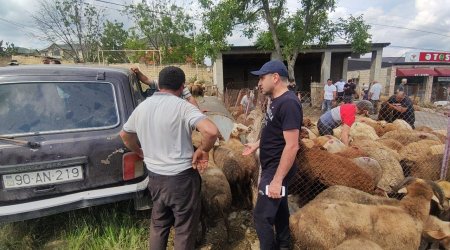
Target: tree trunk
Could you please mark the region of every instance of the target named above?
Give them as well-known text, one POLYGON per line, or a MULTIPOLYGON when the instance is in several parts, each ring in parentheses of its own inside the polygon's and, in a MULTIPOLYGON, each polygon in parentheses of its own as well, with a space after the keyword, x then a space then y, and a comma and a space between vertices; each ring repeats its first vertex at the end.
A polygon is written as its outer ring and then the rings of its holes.
POLYGON ((268 23, 270 32, 271 32, 273 41, 275 46, 277 56, 276 54, 275 59, 277 59, 283 61, 283 55, 281 50, 281 46, 277 35, 276 32, 275 23, 274 25, 273 19, 270 13, 269 3, 268 0, 262 0, 264 10, 267 23, 268 23))
POLYGON ((294 72, 296 60, 298 56, 298 51, 299 50, 295 49, 292 54, 293 55, 290 55, 287 61, 288 65, 288 68, 289 78, 295 80, 295 72, 294 72))

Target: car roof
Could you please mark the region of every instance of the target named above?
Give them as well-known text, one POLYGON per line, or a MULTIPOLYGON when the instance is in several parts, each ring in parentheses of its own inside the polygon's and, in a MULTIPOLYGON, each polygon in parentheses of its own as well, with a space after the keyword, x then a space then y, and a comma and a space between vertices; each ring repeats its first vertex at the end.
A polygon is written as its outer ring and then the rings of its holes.
POLYGON ((40 65, 30 65, 15 67, 0 67, 0 76, 36 76, 43 75, 47 76, 52 75, 63 75, 70 76, 68 75, 81 76, 94 76, 100 73, 124 74, 127 75, 131 73, 130 69, 123 68, 108 67, 104 66, 92 65, 85 65, 81 66, 75 65, 44 64, 40 65))

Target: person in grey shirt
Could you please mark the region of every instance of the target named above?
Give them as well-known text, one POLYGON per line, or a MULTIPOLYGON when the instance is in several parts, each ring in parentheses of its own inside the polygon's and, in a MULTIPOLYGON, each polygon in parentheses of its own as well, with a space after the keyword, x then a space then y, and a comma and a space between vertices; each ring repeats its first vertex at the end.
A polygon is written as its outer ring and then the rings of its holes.
POLYGON ((137 106, 124 125, 120 135, 126 147, 143 158, 148 170, 149 182, 148 186, 153 203, 149 241, 151 250, 166 250, 170 229, 173 225, 175 230, 174 249, 194 249, 196 230, 199 222, 200 210, 200 195, 201 179, 199 174, 208 166, 208 152, 213 147, 218 135, 218 129, 197 107, 179 97, 184 89, 185 75, 179 67, 165 67, 159 74, 159 86, 160 90, 137 106), (192 131, 198 129, 202 136, 201 146, 194 151, 191 139, 192 131))
MULTIPOLYGON (((140 81, 145 84, 154 89, 154 92, 158 91, 158 85, 157 81, 151 79, 141 72, 139 68, 137 67, 132 67, 130 70, 135 73, 139 80, 140 81)), ((191 103, 195 106, 199 108, 199 106, 196 100, 192 95, 187 87, 184 87, 182 92, 181 97, 191 103)))

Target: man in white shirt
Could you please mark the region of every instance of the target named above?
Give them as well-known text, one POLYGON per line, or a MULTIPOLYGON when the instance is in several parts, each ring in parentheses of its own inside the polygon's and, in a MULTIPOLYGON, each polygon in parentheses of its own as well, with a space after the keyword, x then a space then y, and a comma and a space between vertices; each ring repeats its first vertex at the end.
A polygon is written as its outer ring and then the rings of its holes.
POLYGON ((373 81, 373 82, 369 91, 369 99, 370 101, 373 105, 373 114, 378 114, 378 104, 379 104, 382 87, 380 83, 377 81, 373 81))
POLYGON ((170 66, 163 69, 159 74, 159 86, 160 90, 137 106, 124 125, 120 135, 126 147, 143 158, 148 170, 149 182, 148 186, 153 204, 151 219, 149 242, 151 250, 163 250, 167 248, 168 237, 172 226, 175 228, 174 249, 194 250, 196 232, 200 215, 200 197, 201 179, 199 174, 208 166, 208 152, 213 146, 218 136, 218 129, 197 107, 183 99, 179 98, 184 88, 185 74, 180 68, 170 66), (190 135, 195 128, 202 134, 201 145, 194 151, 190 135))
POLYGON ((324 87, 324 99, 322 105, 322 113, 324 113, 330 110, 331 110, 333 103, 336 98, 336 86, 333 85, 331 79, 329 79, 328 78, 327 83, 324 87))
POLYGON ((337 92, 337 101, 338 103, 342 101, 343 99, 344 93, 344 89, 345 81, 342 79, 339 80, 341 81, 337 81, 334 85, 336 86, 337 92))

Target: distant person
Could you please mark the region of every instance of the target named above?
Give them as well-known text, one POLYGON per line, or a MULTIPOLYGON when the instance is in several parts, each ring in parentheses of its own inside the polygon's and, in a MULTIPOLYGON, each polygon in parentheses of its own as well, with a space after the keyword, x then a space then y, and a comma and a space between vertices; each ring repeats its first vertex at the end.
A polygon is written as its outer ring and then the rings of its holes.
POLYGON ((391 123, 397 119, 402 119, 412 126, 410 127, 415 128, 414 124, 415 122, 415 116, 413 104, 403 91, 398 91, 396 95, 391 96, 385 103, 383 103, 379 113, 378 120, 384 120, 387 122, 391 123))
POLYGON ((344 144, 348 146, 349 144, 349 136, 350 128, 355 121, 357 115, 367 115, 373 109, 373 105, 367 100, 363 100, 356 103, 344 104, 334 108, 320 116, 317 126, 320 136, 327 135, 333 135, 333 129, 343 124, 341 134, 341 139, 344 144))
POLYGON ((336 86, 337 92, 337 102, 339 103, 343 101, 344 94, 344 90, 345 82, 343 79, 340 79, 340 81, 337 81, 334 85, 336 86))
POLYGON ((405 78, 404 77, 401 81, 401 82, 397 89, 397 92, 405 92, 406 96, 408 96, 407 89, 407 79, 405 78))
POLYGON ((351 103, 353 102, 353 98, 356 92, 356 85, 353 81, 352 79, 349 79, 347 83, 344 86, 344 103, 351 103))
POLYGON ((373 81, 373 83, 369 91, 369 95, 368 97, 370 101, 373 105, 373 114, 378 114, 378 104, 379 104, 382 87, 380 83, 377 81, 373 81))
POLYGON ((241 107, 244 112, 248 112, 254 109, 255 107, 253 102, 254 98, 254 94, 252 90, 247 90, 246 94, 242 97, 240 104, 241 104, 241 107))
POLYGON ((368 87, 367 83, 363 83, 361 95, 363 98, 361 99, 365 100, 369 100, 369 90, 371 86, 369 85, 368 87))
POLYGON ((295 79, 289 78, 288 81, 289 82, 288 89, 294 92, 297 96, 299 100, 301 100, 300 85, 301 84, 296 84, 295 79))
POLYGON ((328 78, 327 82, 324 87, 324 99, 322 105, 322 113, 324 113, 332 109, 333 103, 336 99, 336 87, 332 84, 332 80, 328 78))

